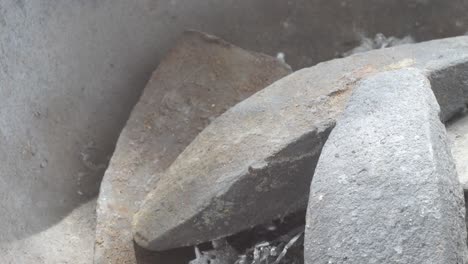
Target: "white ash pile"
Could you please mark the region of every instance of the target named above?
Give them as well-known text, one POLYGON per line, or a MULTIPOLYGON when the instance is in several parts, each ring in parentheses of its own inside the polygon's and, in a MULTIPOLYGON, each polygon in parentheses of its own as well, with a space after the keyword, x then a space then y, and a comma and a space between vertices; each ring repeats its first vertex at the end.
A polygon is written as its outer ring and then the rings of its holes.
POLYGON ((380 49, 392 47, 407 44, 411 44, 416 42, 413 37, 409 35, 402 38, 394 37, 393 36, 387 37, 383 33, 378 33, 372 38, 367 37, 363 34, 361 34, 361 44, 353 49, 342 54, 343 58, 355 54, 365 52, 376 49, 380 49))
POLYGON ((210 247, 204 250, 200 249, 203 245, 195 247, 195 259, 189 262, 189 264, 284 264, 304 264, 303 258, 304 232, 305 227, 303 223, 304 214, 294 214, 288 219, 282 222, 279 220, 274 223, 267 225, 263 225, 230 237, 212 241, 210 247))

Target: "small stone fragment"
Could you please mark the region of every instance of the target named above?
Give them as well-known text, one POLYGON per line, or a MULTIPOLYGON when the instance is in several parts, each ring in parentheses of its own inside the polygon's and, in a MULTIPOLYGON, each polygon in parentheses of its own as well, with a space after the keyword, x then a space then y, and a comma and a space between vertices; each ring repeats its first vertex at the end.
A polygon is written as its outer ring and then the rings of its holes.
POLYGON ((451 123, 447 125, 447 131, 449 136, 451 140, 451 147, 453 156, 455 161, 460 182, 466 193, 468 189, 468 115, 465 114, 464 116, 451 123))
POLYGON ((431 89, 429 80, 417 69, 406 69, 380 73, 361 81, 351 97, 343 115, 338 121, 322 151, 312 183, 306 221, 305 253, 305 263, 346 263, 351 264, 374 263, 430 263, 434 264, 465 263, 467 258, 464 198, 449 148, 444 125, 439 121, 439 106, 431 89))

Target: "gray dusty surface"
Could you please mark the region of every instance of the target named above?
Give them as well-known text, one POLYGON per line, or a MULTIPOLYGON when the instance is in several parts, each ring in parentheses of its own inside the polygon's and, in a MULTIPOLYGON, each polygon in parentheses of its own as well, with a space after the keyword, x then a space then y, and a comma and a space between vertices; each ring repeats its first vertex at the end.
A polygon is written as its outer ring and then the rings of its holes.
POLYGON ((450 152, 445 128, 439 117, 440 109, 426 76, 415 68, 380 73, 360 81, 352 94, 344 111, 324 146, 311 184, 307 215, 304 247, 305 263, 348 263, 352 264, 371 263, 464 263, 467 259, 465 215, 463 191, 457 177, 455 165, 450 152))
MULTIPOLYGON (((290 67, 277 59, 263 54, 246 51, 214 36, 189 30, 183 34, 152 75, 139 101, 134 108, 130 117, 120 136, 109 166, 102 181, 97 210, 96 244, 95 251, 95 263, 144 263, 136 258, 131 225, 133 218, 148 192, 157 184, 162 173, 197 135, 203 129, 213 120, 232 106, 292 72, 290 67)), ((143 246, 147 246, 147 242, 137 237, 136 241, 143 246)), ((180 201, 179 209, 183 204, 192 202, 190 198, 180 201)))
POLYGON ((1 263, 9 264, 30 263, 73 264, 87 264, 92 263, 93 257, 93 246, 95 239, 94 235, 96 220, 95 216, 96 200, 94 199, 78 207, 58 223, 52 226, 48 229, 38 233, 33 236, 15 241, 10 243, 0 243, 0 249, 3 255, 0 257, 1 263))
POLYGON ((134 225, 135 238, 148 244, 148 248, 159 250, 182 246, 188 246, 230 235, 243 230, 306 208, 310 182, 322 147, 355 86, 361 79, 379 72, 411 67, 419 68, 430 80, 432 89, 441 107, 440 120, 446 121, 456 114, 464 110, 466 97, 463 93, 463 81, 468 77, 457 69, 465 67, 468 60, 468 37, 458 37, 390 48, 358 54, 342 59, 331 60, 296 72, 278 81, 238 104, 224 113, 199 134, 162 175, 155 188, 149 193, 135 218, 134 225))
MULTIPOLYGON (((16 243, 17 247, 0 251, 0 263, 6 255, 15 256, 18 263, 57 263, 53 255, 32 261, 40 253, 31 251, 27 256, 17 241, 44 241, 43 246, 53 251, 53 246, 40 238, 40 233, 54 227, 73 211, 96 196, 105 165, 112 153, 117 138, 152 71, 183 29, 190 28, 206 31, 222 37, 244 48, 274 55, 282 50, 286 55, 286 60, 296 69, 330 59, 358 45, 362 31, 371 37, 380 31, 387 36, 401 37, 410 34, 418 41, 464 34, 468 27, 468 1, 458 1, 456 5, 437 0, 377 1, 378 5, 368 5, 368 0, 349 1, 297 0, 292 1, 276 0, 197 0, 191 1, 169 0, 74 0, 50 1, 0 0, 0 159, 2 163, 0 174, 1 239, 3 244, 16 243), (433 16, 433 10, 437 10, 437 16, 433 16), (397 14, 401 19, 393 19, 397 14)), ((93 245, 82 246, 78 250, 89 252, 93 245)), ((73 262, 73 254, 67 261, 73 262)))

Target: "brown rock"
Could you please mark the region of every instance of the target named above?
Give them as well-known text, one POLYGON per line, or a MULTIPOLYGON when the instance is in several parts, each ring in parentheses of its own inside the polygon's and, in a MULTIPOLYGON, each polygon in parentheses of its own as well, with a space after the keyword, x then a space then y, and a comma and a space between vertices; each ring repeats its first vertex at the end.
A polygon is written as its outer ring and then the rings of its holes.
POLYGON ((95 263, 136 263, 131 227, 131 219, 149 190, 152 190, 160 175, 195 137, 203 129, 216 117, 235 104, 291 72, 290 67, 269 56, 246 51, 215 37, 203 33, 190 31, 185 33, 177 44, 161 63, 153 75, 120 136, 115 152, 103 179, 98 205, 98 211, 95 257, 95 263))

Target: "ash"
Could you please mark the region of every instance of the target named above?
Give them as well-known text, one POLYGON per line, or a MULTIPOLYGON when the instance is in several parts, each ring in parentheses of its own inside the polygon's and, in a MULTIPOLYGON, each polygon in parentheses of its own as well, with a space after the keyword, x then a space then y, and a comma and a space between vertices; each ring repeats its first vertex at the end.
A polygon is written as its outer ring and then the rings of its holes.
POLYGON ((394 36, 388 37, 381 33, 377 33, 374 38, 369 38, 363 35, 361 37, 361 44, 349 51, 343 53, 342 56, 345 57, 355 54, 365 52, 376 49, 380 49, 397 46, 407 44, 415 43, 415 40, 409 35, 402 38, 392 37, 394 36))
POLYGON ((225 239, 216 240, 212 242, 213 250, 202 251, 197 247, 195 247, 195 252, 196 258, 188 263, 191 264, 304 264, 303 258, 304 226, 302 226, 292 230, 286 234, 279 237, 271 241, 265 241, 256 243, 255 245, 247 249, 241 254, 225 239))

